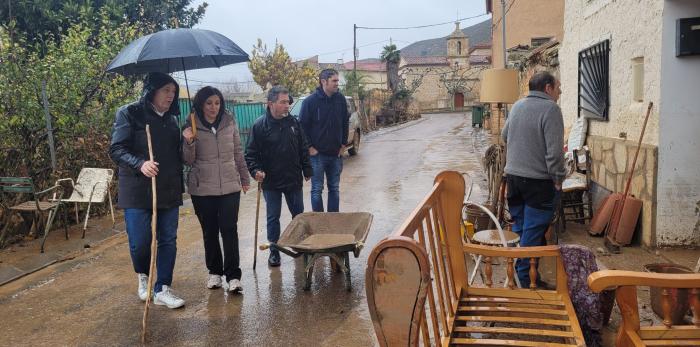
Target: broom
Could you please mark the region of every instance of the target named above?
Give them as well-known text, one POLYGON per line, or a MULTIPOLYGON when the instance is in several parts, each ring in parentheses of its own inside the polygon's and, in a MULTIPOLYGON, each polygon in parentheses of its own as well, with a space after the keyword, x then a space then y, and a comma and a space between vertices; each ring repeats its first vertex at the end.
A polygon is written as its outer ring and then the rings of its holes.
POLYGON ((648 120, 654 103, 650 101, 648 107, 636 150, 634 158, 632 162, 632 166, 625 171, 630 171, 630 173, 626 185, 625 190, 618 208, 614 208, 610 221, 607 225, 605 231, 605 246, 614 253, 619 253, 619 244, 614 240, 622 217, 626 200, 628 195, 636 164, 648 120))

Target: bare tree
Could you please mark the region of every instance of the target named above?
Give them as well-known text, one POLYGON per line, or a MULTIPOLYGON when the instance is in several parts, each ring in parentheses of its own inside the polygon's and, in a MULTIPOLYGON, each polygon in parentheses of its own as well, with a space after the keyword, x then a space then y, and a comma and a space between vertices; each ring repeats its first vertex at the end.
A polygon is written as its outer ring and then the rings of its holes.
POLYGON ((458 66, 443 69, 438 72, 439 76, 439 81, 446 89, 450 95, 461 93, 472 99, 478 99, 478 92, 477 87, 479 84, 481 72, 487 68, 484 66, 474 66, 470 68, 461 68, 458 66))

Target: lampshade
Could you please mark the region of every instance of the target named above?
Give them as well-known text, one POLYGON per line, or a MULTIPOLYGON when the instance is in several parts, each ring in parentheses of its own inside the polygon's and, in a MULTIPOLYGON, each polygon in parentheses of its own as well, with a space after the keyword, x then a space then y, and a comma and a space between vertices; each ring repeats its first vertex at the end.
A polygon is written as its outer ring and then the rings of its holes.
POLYGON ((511 104, 518 100, 519 98, 518 72, 516 70, 508 69, 489 69, 484 71, 481 81, 480 98, 480 102, 491 103, 507 103, 511 104))

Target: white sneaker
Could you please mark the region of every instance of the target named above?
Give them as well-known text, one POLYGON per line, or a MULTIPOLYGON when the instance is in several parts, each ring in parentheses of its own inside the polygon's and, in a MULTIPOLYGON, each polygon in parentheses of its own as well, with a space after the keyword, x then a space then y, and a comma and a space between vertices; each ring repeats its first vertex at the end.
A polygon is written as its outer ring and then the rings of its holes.
POLYGON ((161 291, 155 294, 153 302, 157 305, 164 305, 171 309, 178 308, 184 306, 185 302, 184 300, 178 297, 174 294, 169 286, 163 285, 161 291))
POLYGON ((217 275, 209 274, 207 283, 206 285, 208 289, 212 289, 219 288, 222 286, 222 281, 221 276, 217 275))
POLYGON ((147 297, 148 276, 145 274, 139 273, 137 274, 138 278, 138 295, 141 301, 146 301, 147 297))
POLYGON ((242 292, 242 288, 240 280, 236 279, 232 279, 234 280, 229 281, 228 287, 228 291, 231 292, 239 293, 242 292))

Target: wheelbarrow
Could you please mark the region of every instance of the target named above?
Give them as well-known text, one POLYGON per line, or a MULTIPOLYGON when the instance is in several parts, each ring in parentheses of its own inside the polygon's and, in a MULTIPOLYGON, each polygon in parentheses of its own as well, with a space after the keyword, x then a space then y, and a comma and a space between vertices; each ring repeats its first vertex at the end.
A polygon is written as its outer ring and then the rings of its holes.
POLYGON ((260 250, 270 249, 279 251, 294 258, 304 256, 305 278, 304 290, 310 290, 314 264, 320 257, 327 256, 334 260, 345 276, 346 290, 351 291, 351 281, 349 255, 351 251, 357 259, 362 249, 372 222, 373 217, 371 213, 361 212, 348 213, 340 212, 325 213, 313 212, 298 214, 285 229, 278 241, 261 245, 260 250))

